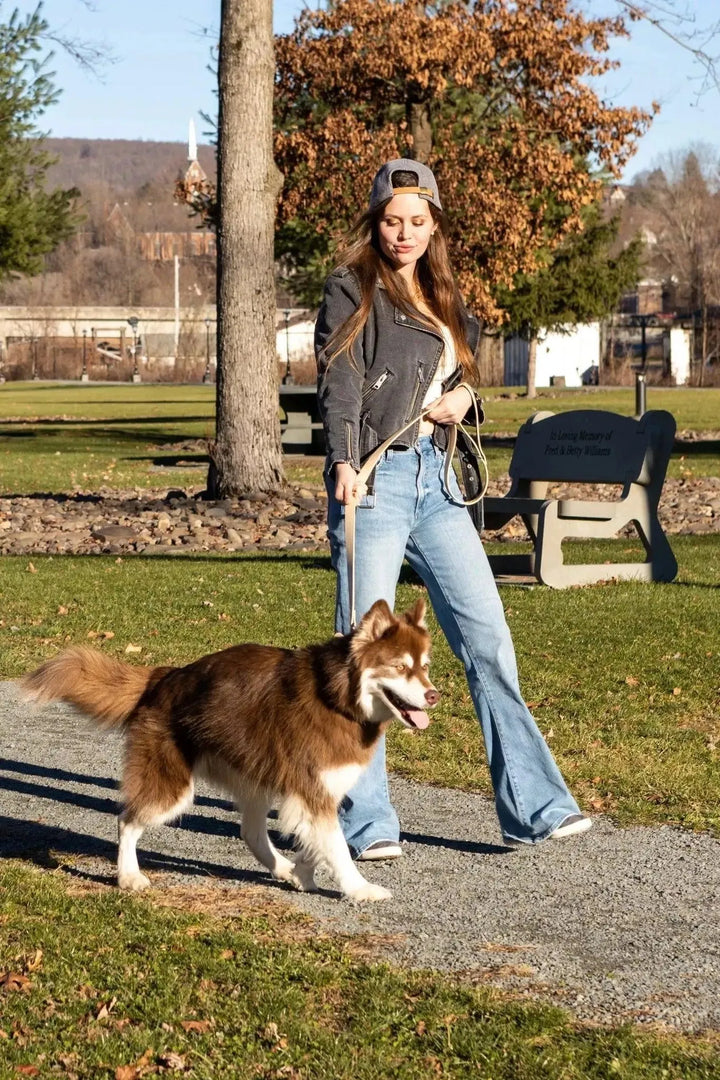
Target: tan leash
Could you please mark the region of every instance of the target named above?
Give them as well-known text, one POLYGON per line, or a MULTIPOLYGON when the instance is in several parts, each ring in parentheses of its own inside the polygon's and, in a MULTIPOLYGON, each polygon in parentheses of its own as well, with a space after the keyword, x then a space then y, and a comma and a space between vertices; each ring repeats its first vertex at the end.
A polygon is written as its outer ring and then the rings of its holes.
MULTIPOLYGON (((355 576, 355 552, 356 506, 354 501, 345 505, 345 540, 348 575, 348 585, 350 605, 350 624, 351 630, 356 628, 355 576)), ((397 430, 373 451, 361 466, 356 479, 356 489, 364 486, 368 478, 386 451, 409 429, 438 406, 438 399, 397 430)), ((475 438, 465 431, 464 436, 471 445, 478 460, 483 465, 484 477, 479 494, 468 500, 463 499, 461 504, 465 506, 474 505, 484 497, 488 484, 488 468, 486 459, 480 443, 480 420, 476 396, 471 391, 475 420, 475 438)), ((444 472, 445 489, 449 492, 449 479, 453 459, 457 446, 457 434, 458 424, 450 424, 448 428, 448 440, 444 472)))

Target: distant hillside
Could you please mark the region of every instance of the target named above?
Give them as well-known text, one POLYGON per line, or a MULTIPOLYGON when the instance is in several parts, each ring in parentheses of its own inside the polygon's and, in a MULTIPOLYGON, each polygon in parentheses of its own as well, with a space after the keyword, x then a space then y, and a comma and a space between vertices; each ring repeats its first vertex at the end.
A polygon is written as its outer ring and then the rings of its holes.
MULTIPOLYGON (((76 185, 81 191, 89 185, 106 185, 118 193, 135 192, 144 185, 148 184, 155 188, 166 187, 171 190, 175 180, 187 167, 187 145, 182 143, 105 139, 49 138, 43 142, 48 151, 60 160, 49 170, 49 186, 71 187, 76 185)), ((199 162, 209 177, 214 177, 216 170, 214 146, 198 146, 199 162)))

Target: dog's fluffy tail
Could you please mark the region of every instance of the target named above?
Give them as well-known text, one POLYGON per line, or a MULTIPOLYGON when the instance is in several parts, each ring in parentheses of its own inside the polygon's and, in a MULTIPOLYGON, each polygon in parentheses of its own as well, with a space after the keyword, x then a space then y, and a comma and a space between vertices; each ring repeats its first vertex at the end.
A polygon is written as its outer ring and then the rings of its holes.
POLYGON ((105 729, 122 724, 132 712, 152 678, 155 668, 131 666, 88 647, 78 646, 67 649, 35 670, 20 681, 20 689, 25 698, 39 703, 61 700, 74 705, 105 729))

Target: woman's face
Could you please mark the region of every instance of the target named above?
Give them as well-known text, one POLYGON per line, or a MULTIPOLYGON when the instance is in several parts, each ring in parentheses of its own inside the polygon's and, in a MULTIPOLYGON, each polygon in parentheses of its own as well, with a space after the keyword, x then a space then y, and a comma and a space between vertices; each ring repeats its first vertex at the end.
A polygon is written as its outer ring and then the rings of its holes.
POLYGON ((432 217, 428 201, 416 194, 404 193, 394 196, 386 206, 378 222, 378 235, 381 252, 398 272, 409 278, 414 274, 415 265, 427 249, 430 239, 436 227, 432 217))

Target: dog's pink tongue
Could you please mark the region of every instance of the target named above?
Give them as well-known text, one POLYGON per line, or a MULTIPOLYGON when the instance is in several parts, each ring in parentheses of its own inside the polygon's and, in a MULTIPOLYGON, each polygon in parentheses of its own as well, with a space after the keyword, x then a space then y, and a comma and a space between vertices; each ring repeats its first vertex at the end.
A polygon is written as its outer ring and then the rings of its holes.
POLYGON ((407 709, 406 715, 410 723, 418 729, 424 729, 428 727, 430 722, 426 711, 414 709, 407 709))

